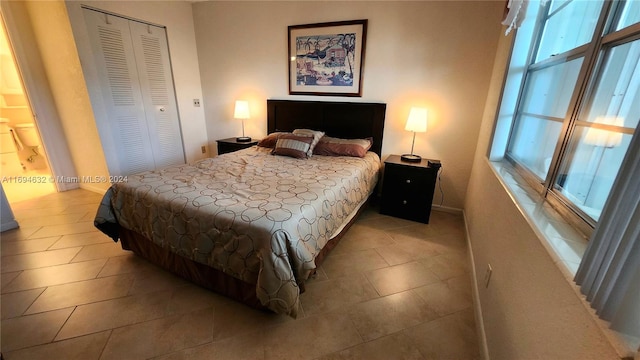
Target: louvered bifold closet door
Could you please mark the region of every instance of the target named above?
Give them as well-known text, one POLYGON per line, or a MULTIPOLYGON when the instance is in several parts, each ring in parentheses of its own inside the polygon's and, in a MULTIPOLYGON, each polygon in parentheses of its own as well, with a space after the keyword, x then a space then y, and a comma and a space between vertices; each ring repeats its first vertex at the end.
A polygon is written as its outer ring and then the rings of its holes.
POLYGON ((151 145, 156 167, 160 167, 184 163, 184 153, 180 133, 177 109, 169 59, 168 47, 165 29, 161 27, 130 21, 131 35, 138 69, 143 101, 150 135, 151 145))
POLYGON ((108 164, 111 175, 126 175, 155 168, 145 113, 129 26, 129 20, 87 9, 83 9, 85 20, 91 41, 91 47, 99 79, 100 87, 106 110, 108 124, 99 125, 101 139, 105 142, 114 145, 105 148, 105 152, 110 151, 116 151, 117 157, 108 156, 108 164))
POLYGON ((105 117, 96 117, 106 159, 111 175, 127 175, 171 165, 184 163, 185 159, 166 35, 166 31, 163 27, 151 25, 90 9, 82 8, 91 45, 91 49, 106 114, 105 117), (106 117, 107 124, 99 123, 106 117))

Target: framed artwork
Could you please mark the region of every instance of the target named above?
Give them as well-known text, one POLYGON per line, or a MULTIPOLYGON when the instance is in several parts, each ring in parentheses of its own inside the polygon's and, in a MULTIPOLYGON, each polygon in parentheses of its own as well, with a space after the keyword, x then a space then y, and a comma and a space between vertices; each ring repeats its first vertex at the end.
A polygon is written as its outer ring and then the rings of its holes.
POLYGON ((288 26, 289 56, 289 94, 298 95, 358 96, 362 96, 362 78, 365 50, 367 24, 366 20, 357 20, 288 26))

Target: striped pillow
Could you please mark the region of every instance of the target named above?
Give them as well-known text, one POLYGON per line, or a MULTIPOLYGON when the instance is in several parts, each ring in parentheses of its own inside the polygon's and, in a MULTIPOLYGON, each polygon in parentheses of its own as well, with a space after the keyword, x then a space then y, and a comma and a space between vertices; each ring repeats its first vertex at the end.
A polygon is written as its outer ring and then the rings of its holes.
POLYGON ((290 134, 283 134, 279 136, 275 146, 271 154, 278 155, 288 156, 296 158, 308 158, 307 153, 313 140, 313 137, 301 136, 290 134))
POLYGON ((311 130, 309 129, 295 129, 292 133, 296 135, 313 137, 313 140, 308 151, 307 152, 307 156, 310 157, 312 156, 314 147, 317 145, 320 140, 325 134, 324 132, 311 130))

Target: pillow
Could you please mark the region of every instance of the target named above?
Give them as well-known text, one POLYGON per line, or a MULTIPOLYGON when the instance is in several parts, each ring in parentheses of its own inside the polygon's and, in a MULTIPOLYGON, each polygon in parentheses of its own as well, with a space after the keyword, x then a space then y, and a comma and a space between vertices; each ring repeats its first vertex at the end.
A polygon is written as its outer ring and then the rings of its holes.
POLYGON ((325 133, 320 131, 316 131, 308 129, 295 129, 292 133, 296 135, 309 136, 313 137, 313 141, 310 145, 307 156, 311 157, 313 153, 313 150, 325 133))
POLYGON ((269 148, 274 148, 278 139, 279 136, 283 134, 289 134, 291 133, 283 132, 273 132, 258 142, 257 146, 269 148))
POLYGON ((364 157, 372 144, 372 138, 362 139, 343 139, 324 136, 319 142, 313 151, 314 154, 328 156, 341 156, 364 157))
POLYGON ((271 154, 278 155, 288 156, 296 158, 307 158, 310 145, 313 141, 313 137, 295 135, 291 134, 283 134, 279 136, 275 146, 271 154))

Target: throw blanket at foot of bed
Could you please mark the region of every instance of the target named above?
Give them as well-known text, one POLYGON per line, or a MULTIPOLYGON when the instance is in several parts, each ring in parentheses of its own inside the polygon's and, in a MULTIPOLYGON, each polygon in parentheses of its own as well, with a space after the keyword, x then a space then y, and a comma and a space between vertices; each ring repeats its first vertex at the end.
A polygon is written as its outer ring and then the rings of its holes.
POLYGON ((250 284, 255 284, 256 296, 264 306, 276 312, 296 317, 299 309, 300 286, 315 268, 315 257, 371 194, 376 184, 380 167, 380 157, 370 152, 364 158, 313 156, 310 160, 270 155, 270 149, 255 147, 188 164, 128 176, 128 182, 115 184, 105 194, 95 219, 96 226, 117 241, 120 226, 143 236, 159 246, 190 260, 209 266, 250 284))

